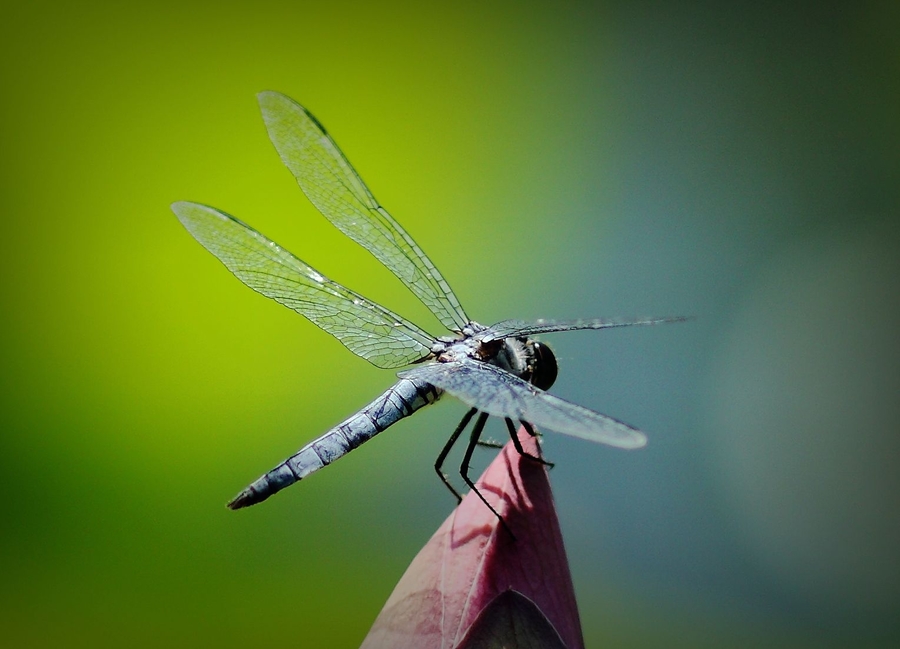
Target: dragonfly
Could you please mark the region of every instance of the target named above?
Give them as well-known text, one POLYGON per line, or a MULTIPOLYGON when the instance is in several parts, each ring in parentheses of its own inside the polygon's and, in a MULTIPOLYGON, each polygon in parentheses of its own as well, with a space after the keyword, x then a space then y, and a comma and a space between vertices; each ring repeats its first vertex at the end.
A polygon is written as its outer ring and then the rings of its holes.
POLYGON ((247 286, 302 315, 342 343, 347 349, 381 369, 411 368, 398 373, 398 381, 376 399, 256 479, 227 504, 232 510, 254 505, 337 460, 403 418, 449 394, 470 407, 434 462, 437 475, 458 499, 462 498, 442 468, 450 450, 474 417, 475 421, 459 472, 463 480, 500 519, 468 475, 468 465, 489 416, 503 418, 518 451, 524 454, 516 433, 516 421, 534 436, 536 427, 628 450, 646 445, 646 435, 628 424, 547 393, 559 373, 555 357, 549 346, 530 337, 545 333, 667 323, 685 318, 661 318, 504 321, 486 327, 470 319, 444 277, 405 229, 381 206, 321 123, 305 108, 282 93, 267 90, 257 96, 269 137, 281 158, 313 205, 339 230, 371 253, 420 300, 452 334, 437 338, 401 316, 330 279, 242 221, 218 209, 200 203, 179 201, 171 208, 190 234, 247 286))

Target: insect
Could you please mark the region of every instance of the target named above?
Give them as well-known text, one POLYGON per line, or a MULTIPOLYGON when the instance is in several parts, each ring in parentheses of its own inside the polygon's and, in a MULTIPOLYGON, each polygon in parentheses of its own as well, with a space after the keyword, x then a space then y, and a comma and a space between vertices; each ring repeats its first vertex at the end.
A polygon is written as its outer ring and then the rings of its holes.
POLYGON ((444 277, 399 223, 379 204, 333 140, 312 114, 287 96, 269 91, 257 95, 269 136, 281 158, 314 206, 346 235, 369 251, 421 300, 453 335, 436 338, 402 317, 331 280, 238 219, 212 207, 192 202, 176 202, 171 207, 185 228, 247 286, 297 312, 339 340, 349 350, 380 368, 414 367, 398 373, 399 381, 368 405, 296 452, 245 488, 228 504, 233 510, 256 504, 343 456, 399 420, 448 393, 470 407, 437 458, 434 468, 445 485, 460 499, 442 467, 450 449, 477 414, 460 472, 466 485, 477 492, 466 468, 489 415, 503 418, 520 453, 515 420, 534 435, 534 426, 621 448, 639 448, 647 442, 644 434, 624 423, 547 393, 557 377, 557 362, 549 347, 528 337, 549 332, 659 324, 684 318, 505 321, 486 327, 469 319, 444 277))

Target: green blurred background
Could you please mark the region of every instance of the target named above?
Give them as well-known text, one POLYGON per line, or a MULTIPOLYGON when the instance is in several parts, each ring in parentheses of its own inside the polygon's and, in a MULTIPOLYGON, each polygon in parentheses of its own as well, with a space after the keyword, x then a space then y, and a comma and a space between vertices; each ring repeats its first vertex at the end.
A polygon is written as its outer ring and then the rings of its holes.
POLYGON ((0 644, 11 647, 244 646, 357 647, 409 560, 453 507, 430 465, 464 407, 446 399, 265 505, 235 513, 223 504, 250 480, 375 396, 392 381, 301 318, 245 289, 186 233, 167 207, 181 198, 209 203, 243 218, 323 272, 440 333, 434 319, 375 261, 331 227, 306 201, 266 138, 253 95, 268 88, 289 94, 319 116, 379 198, 439 265, 472 316, 485 324, 505 318, 688 314, 697 320, 679 326, 552 336, 562 375, 553 392, 646 429, 652 442, 633 454, 548 435, 554 485, 589 647, 895 647, 900 641, 900 361, 896 339, 900 269, 900 14, 895 3, 584 3, 50 3, 6 5, 0 22, 2 265, 2 432, 0 436, 0 644))

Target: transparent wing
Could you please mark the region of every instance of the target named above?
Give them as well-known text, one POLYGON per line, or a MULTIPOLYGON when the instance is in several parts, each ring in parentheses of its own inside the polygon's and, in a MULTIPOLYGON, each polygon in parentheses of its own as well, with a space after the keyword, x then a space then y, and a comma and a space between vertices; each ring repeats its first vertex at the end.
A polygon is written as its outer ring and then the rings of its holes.
POLYGON ((518 320, 507 320, 499 322, 488 328, 488 332, 483 339, 486 342, 493 340, 516 336, 526 336, 535 334, 575 330, 598 329, 642 325, 652 325, 685 321, 687 317, 659 317, 657 318, 616 319, 596 319, 554 320, 542 319, 530 322, 518 320))
POLYGON ((472 360, 443 363, 432 363, 402 372, 398 376, 424 380, 456 397, 468 405, 495 416, 523 420, 542 428, 584 439, 626 449, 640 448, 646 444, 646 436, 641 432, 617 420, 556 397, 497 367, 472 360))
POLYGON ((172 205, 173 211, 189 232, 247 286, 299 313, 335 337, 354 353, 382 368, 397 368, 428 356, 433 339, 425 332, 399 316, 328 279, 281 247, 239 220, 212 207, 190 202, 177 202, 172 205))
POLYGON ((312 114, 293 100, 277 92, 267 91, 257 95, 270 138, 284 163, 295 177, 304 193, 320 212, 345 234, 368 250, 406 285, 436 316, 447 329, 460 331, 469 321, 455 295, 438 270, 405 230, 382 208, 330 136, 312 114))

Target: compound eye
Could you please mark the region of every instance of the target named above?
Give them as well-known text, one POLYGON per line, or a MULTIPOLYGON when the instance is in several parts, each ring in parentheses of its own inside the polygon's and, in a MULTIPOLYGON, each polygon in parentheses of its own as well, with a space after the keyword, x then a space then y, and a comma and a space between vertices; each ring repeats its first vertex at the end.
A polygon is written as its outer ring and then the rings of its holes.
POLYGON ((555 356, 552 352, 549 347, 539 342, 533 342, 534 360, 534 365, 530 381, 534 385, 540 389, 545 390, 549 389, 554 383, 557 377, 558 372, 558 368, 555 356))

